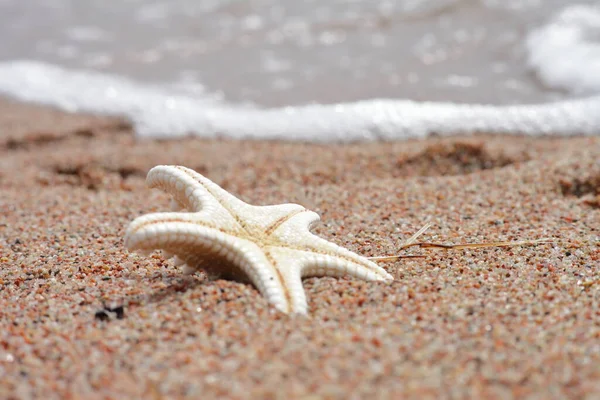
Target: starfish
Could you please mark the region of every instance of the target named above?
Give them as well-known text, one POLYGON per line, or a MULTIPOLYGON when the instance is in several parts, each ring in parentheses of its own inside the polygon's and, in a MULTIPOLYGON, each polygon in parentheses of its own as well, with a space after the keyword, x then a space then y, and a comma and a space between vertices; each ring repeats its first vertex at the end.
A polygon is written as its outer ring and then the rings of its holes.
POLYGON ((331 276, 338 277, 346 275, 369 281, 392 281, 393 277, 372 261, 313 234, 310 230, 313 224, 320 219, 318 214, 297 204, 286 204, 266 206, 256 206, 245 203, 199 173, 181 166, 156 166, 149 171, 146 182, 151 188, 158 188, 172 195, 175 212, 152 213, 137 218, 129 225, 125 237, 125 246, 132 251, 150 252, 156 249, 161 249, 178 264, 183 265, 183 271, 188 274, 200 270, 228 279, 235 279, 252 283, 274 308, 286 313, 306 314, 307 302, 301 278, 313 276, 331 276))

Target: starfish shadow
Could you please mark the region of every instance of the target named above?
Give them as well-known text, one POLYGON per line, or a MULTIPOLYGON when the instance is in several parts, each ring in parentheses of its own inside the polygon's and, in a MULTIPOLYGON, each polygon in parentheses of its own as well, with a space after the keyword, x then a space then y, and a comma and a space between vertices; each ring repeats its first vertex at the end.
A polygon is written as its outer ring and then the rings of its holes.
POLYGON ((194 275, 168 274, 157 273, 150 277, 133 273, 123 274, 121 278, 142 282, 146 282, 154 280, 160 280, 167 286, 157 289, 149 289, 145 294, 138 294, 124 295, 121 299, 121 303, 131 306, 142 306, 161 302, 175 296, 180 296, 190 290, 222 280, 247 285, 255 290, 257 290, 253 284, 239 279, 233 279, 229 277, 215 275, 205 271, 197 271, 194 275))
POLYGON ((132 273, 121 276, 121 278, 131 280, 142 282, 147 282, 150 280, 160 280, 167 286, 157 289, 150 289, 146 292, 142 294, 127 294, 122 297, 122 302, 131 306, 138 306, 160 302, 171 297, 178 296, 186 292, 211 281, 206 277, 185 276, 180 274, 176 275, 163 275, 159 277, 157 273, 150 277, 132 273))
POLYGON ((166 287, 158 289, 151 293, 146 296, 146 304, 157 303, 169 298, 180 295, 205 283, 205 280, 198 280, 191 277, 186 277, 184 278, 173 278, 173 282, 166 287))

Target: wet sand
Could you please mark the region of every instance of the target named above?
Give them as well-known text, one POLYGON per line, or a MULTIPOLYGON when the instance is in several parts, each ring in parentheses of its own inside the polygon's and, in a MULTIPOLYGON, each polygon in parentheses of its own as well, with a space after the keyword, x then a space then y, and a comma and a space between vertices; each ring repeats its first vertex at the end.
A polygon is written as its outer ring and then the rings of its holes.
POLYGON ((116 119, 75 115, 1 100, 0 105, 0 397, 5 398, 234 398, 545 398, 591 398, 600 395, 600 231, 600 138, 461 137, 390 143, 327 145, 190 139, 162 142, 136 140, 128 124, 116 119), (253 205, 298 202, 322 215, 315 233, 365 256, 397 254, 397 247, 428 221, 434 224, 422 239, 447 243, 551 238, 555 243, 532 246, 454 251, 412 250, 407 254, 421 254, 425 257, 380 264, 397 279, 392 284, 372 283, 349 279, 313 278, 303 281, 310 307, 308 317, 288 316, 274 311, 251 285, 208 278, 201 273, 188 278, 157 253, 144 257, 123 250, 123 235, 129 221, 144 213, 168 210, 168 195, 144 187, 145 172, 156 164, 177 164, 191 167, 253 205), (95 316, 104 307, 123 306, 123 314, 108 312, 95 316))

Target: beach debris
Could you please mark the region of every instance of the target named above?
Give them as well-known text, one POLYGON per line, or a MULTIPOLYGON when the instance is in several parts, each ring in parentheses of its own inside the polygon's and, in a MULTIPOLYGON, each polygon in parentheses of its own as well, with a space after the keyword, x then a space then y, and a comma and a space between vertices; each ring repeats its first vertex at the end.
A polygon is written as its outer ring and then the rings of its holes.
POLYGON ((96 312, 95 313, 94 318, 97 320, 102 321, 106 321, 110 320, 110 317, 108 313, 103 309, 96 312))
POLYGON ((124 312, 124 306, 120 305, 111 307, 104 305, 103 308, 95 313, 95 319, 101 321, 107 321, 111 319, 110 314, 114 314, 117 319, 123 319, 125 315, 124 312))
POLYGON ((121 305, 116 307, 110 308, 106 308, 106 310, 110 312, 115 313, 117 319, 123 319, 124 317, 124 307, 121 305))
POLYGON ((317 214, 297 204, 286 204, 267 206, 253 206, 240 200, 197 172, 181 166, 156 166, 149 171, 146 182, 151 188, 158 188, 172 195, 174 202, 174 212, 153 213, 136 218, 128 227, 125 237, 125 246, 130 250, 147 254, 155 249, 161 249, 178 264, 182 265, 183 272, 188 274, 201 270, 226 278, 251 281, 272 306, 284 313, 306 314, 307 303, 301 279, 310 276, 340 276, 347 275, 369 281, 392 281, 393 277, 374 262, 311 233, 310 226, 321 218, 317 214))

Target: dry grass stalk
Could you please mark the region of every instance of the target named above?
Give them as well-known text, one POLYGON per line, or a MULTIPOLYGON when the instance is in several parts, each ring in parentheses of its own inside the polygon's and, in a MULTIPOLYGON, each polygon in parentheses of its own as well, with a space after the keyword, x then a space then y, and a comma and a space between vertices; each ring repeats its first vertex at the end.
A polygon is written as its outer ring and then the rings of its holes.
MULTIPOLYGON (((431 223, 427 223, 406 241, 400 248, 405 249, 410 247, 429 248, 435 248, 447 250, 454 250, 480 248, 495 247, 510 247, 528 245, 533 245, 552 242, 548 239, 543 239, 520 241, 504 241, 480 243, 445 244, 428 242, 416 242, 417 238, 421 236, 425 231, 431 227, 431 223)), ((389 256, 367 257, 371 260, 380 261, 394 261, 405 258, 418 258, 425 257, 422 255, 395 255, 389 256)))

